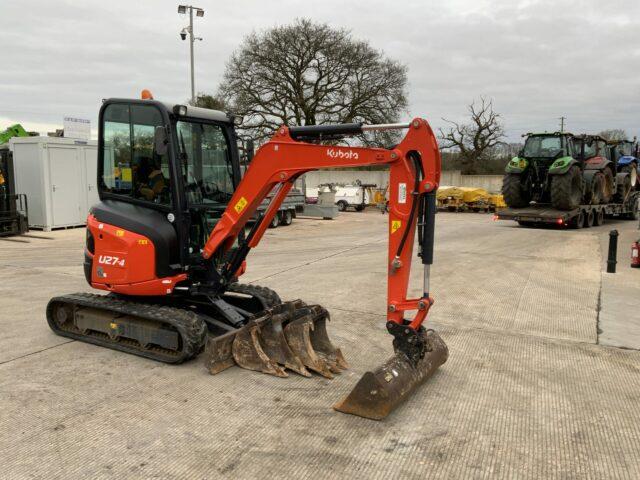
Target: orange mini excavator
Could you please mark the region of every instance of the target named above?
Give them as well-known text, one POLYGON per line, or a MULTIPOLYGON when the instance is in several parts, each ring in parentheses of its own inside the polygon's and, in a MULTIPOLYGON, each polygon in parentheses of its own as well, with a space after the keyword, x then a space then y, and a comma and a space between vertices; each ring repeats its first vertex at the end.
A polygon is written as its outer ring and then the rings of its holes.
POLYGON ((380 125, 352 124, 282 127, 254 154, 243 176, 232 114, 184 105, 174 105, 152 100, 111 99, 104 101, 99 116, 98 179, 100 202, 92 208, 87 221, 84 273, 91 286, 109 295, 73 294, 51 298, 47 308, 47 321, 56 334, 169 363, 180 363, 205 351, 206 366, 213 375, 233 365, 286 378, 289 370, 308 377, 313 372, 330 378, 348 366, 340 350, 332 345, 325 328, 330 315, 324 308, 297 300, 284 302, 269 288, 238 283, 238 277, 245 271, 247 254, 256 247, 296 179, 307 172, 324 168, 388 165, 390 169, 387 328, 393 339, 394 355, 378 369, 364 375, 350 394, 333 408, 372 419, 382 419, 447 359, 447 347, 435 332, 422 327, 433 300, 429 293, 429 268, 433 258, 435 199, 442 169, 435 135, 426 121, 419 117, 407 123, 380 125), (392 149, 336 146, 336 140, 368 131, 404 128, 407 136, 392 149), (406 298, 416 230, 420 257, 424 266, 424 286, 421 298, 406 298), (259 205, 271 194, 272 199, 264 214, 257 213, 259 205))

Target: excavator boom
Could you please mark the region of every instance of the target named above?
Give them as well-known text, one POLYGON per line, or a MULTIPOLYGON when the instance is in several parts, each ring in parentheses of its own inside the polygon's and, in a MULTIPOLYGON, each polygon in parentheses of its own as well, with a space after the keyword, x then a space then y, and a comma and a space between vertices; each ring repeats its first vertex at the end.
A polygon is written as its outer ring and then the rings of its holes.
MULTIPOLYGON (((256 246, 296 179, 305 172, 325 168, 390 165, 387 329, 392 335, 395 355, 375 372, 367 373, 349 396, 334 407, 341 411, 376 419, 383 418, 417 386, 432 374, 447 358, 447 347, 433 330, 426 331, 422 325, 433 302, 429 289, 430 266, 433 260, 433 249, 435 210, 435 193, 440 182, 441 161, 435 136, 425 119, 417 118, 406 124, 364 126, 357 124, 280 128, 269 142, 260 148, 203 249, 205 260, 230 249, 249 220, 254 217, 257 209, 270 192, 276 191, 267 210, 256 222, 248 235, 221 270, 212 272, 211 279, 223 289, 243 263, 250 250, 256 246), (407 129, 403 141, 391 149, 324 145, 308 142, 356 134, 375 129, 407 129), (423 294, 418 298, 408 298, 407 294, 416 229, 419 237, 420 256, 424 267, 423 294), (406 318, 409 311, 415 311, 413 318, 406 318)), ((207 348, 210 372, 215 373, 235 363, 257 365, 255 369, 278 375, 272 364, 259 359, 269 357, 255 351, 266 349, 257 342, 259 327, 256 322, 244 333, 245 341, 239 334, 210 338, 207 348)), ((329 359, 329 370, 347 367, 342 353, 329 344, 322 356, 329 359)), ((314 331, 312 326, 305 334, 311 338, 314 331)))

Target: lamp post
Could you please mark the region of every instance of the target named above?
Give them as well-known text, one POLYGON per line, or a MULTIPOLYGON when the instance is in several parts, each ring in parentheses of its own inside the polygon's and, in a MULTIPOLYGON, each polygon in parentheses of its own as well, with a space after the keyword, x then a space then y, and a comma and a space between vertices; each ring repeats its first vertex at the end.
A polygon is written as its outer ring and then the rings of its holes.
POLYGON ((190 49, 190 62, 191 84, 191 100, 192 104, 195 104, 195 91, 194 68, 194 41, 203 39, 200 37, 195 37, 194 33, 193 24, 194 10, 197 17, 204 17, 204 10, 200 8, 189 5, 178 5, 178 14, 184 14, 189 13, 189 26, 183 28, 180 34, 181 40, 186 40, 187 34, 189 35, 190 49))

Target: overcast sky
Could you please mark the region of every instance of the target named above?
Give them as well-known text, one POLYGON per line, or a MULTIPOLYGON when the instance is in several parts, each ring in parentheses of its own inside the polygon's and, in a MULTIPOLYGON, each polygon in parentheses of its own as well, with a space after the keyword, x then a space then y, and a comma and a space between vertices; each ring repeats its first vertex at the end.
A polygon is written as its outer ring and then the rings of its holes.
MULTIPOLYGON (((356 38, 368 40, 374 47, 409 65, 409 116, 425 116, 435 128, 443 124, 441 118, 464 119, 466 104, 482 95, 493 99, 496 111, 500 112, 510 140, 518 140, 521 133, 536 130, 558 130, 559 117, 565 115, 567 128, 574 132, 593 132, 608 128, 623 128, 631 135, 640 134, 640 1, 636 0, 523 0, 380 1, 376 0, 271 1, 263 0, 201 0, 195 5, 205 9, 205 16, 196 20, 196 34, 205 38, 196 44, 196 90, 212 92, 218 87, 226 60, 247 33, 290 22, 299 16, 350 29, 356 38)), ((177 14, 177 2, 164 0, 0 0, 0 130, 17 121, 30 130, 45 131, 61 127, 63 115, 90 118, 94 127, 102 97, 138 97, 142 88, 150 88, 157 99, 180 102, 189 98, 188 42, 180 41, 178 34, 189 20, 177 14)))

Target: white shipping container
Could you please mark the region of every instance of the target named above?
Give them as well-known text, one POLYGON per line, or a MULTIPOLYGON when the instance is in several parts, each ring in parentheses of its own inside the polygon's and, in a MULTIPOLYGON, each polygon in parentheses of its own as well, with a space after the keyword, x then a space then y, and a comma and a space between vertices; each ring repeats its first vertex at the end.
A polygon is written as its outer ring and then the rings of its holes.
POLYGON ((29 227, 46 231, 56 228, 86 225, 87 214, 92 205, 98 202, 97 181, 97 141, 79 141, 67 138, 38 136, 40 137, 19 137, 10 139, 10 148, 13 154, 17 193, 27 194, 29 227))

